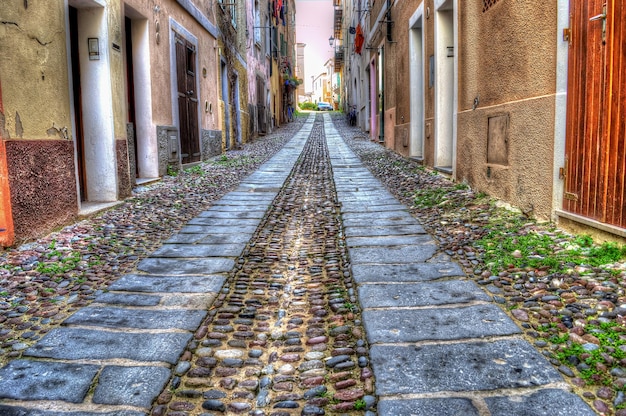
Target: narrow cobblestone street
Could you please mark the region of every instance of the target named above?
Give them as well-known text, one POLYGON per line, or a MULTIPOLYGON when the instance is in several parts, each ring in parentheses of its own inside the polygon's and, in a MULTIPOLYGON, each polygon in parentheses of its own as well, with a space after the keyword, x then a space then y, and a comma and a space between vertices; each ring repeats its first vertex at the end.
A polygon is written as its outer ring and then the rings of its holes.
POLYGON ((283 149, 233 190, 195 218, 139 264, 136 271, 121 277, 96 297, 93 303, 78 310, 0 370, 0 415, 73 416, 196 416, 245 414, 255 416, 322 415, 595 415, 543 356, 521 336, 521 330, 434 240, 404 206, 369 172, 344 141, 328 115, 311 115, 283 149))

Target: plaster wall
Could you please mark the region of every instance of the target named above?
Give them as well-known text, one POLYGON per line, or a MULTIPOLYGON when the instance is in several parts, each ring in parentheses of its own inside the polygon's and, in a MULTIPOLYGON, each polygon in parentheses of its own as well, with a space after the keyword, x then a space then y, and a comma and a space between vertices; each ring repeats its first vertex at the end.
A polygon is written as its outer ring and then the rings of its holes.
POLYGON ((148 28, 147 48, 149 52, 150 78, 150 88, 145 91, 151 94, 151 112, 154 135, 158 125, 177 125, 178 116, 174 111, 177 107, 171 104, 175 95, 172 86, 172 81, 177 75, 172 71, 170 35, 170 31, 177 30, 185 37, 191 37, 198 45, 196 50, 199 109, 199 123, 202 130, 220 130, 219 112, 215 110, 218 103, 218 94, 219 68, 217 39, 196 17, 202 20, 209 27, 216 28, 214 8, 209 0, 189 2, 172 1, 156 5, 152 0, 125 0, 126 6, 133 9, 137 17, 146 21, 148 28), (195 18, 190 12, 199 13, 195 18), (186 10, 183 5, 191 8, 186 10))
POLYGON ((63 2, 29 2, 26 8, 23 0, 3 0, 0 9, 0 78, 2 82, 2 99, 4 110, 2 116, 5 139, 70 139, 73 135, 71 126, 69 84, 65 31, 65 15, 63 2))
POLYGON ((529 3, 518 1, 498 1, 486 11, 482 11, 482 2, 460 2, 459 41, 459 72, 457 149, 456 174, 457 180, 466 182, 475 189, 489 193, 525 210, 532 211, 538 218, 549 219, 551 211, 553 177, 556 76, 556 26, 557 6, 551 2, 529 3), (489 116, 504 115, 509 116, 507 162, 495 165, 487 163, 489 116))
POLYGON ((3 142, 0 146, 0 175, 2 214, 0 228, 9 230, 10 236, 0 235, 0 245, 9 245, 46 232, 75 216, 78 210, 75 177, 72 123, 65 29, 65 11, 63 2, 25 2, 17 0, 4 0, 0 9, 0 81, 0 135, 3 142))
POLYGON ((552 183, 552 166, 554 150, 552 138, 554 134, 554 96, 543 96, 499 105, 464 111, 458 114, 459 134, 457 153, 457 177, 459 181, 466 182, 475 190, 487 193, 533 214, 540 219, 549 220, 551 213, 552 183), (509 115, 508 144, 508 164, 487 164, 487 128, 489 117, 498 116, 504 114, 509 115))

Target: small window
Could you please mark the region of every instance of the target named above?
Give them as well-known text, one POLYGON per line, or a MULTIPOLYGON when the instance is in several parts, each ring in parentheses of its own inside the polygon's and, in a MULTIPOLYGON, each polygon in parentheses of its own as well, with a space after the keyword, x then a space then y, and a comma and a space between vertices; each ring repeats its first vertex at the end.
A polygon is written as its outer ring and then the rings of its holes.
POLYGON ((483 0, 483 13, 484 13, 492 7, 498 0, 483 0))
POLYGON ((194 74, 195 70, 195 49, 192 47, 188 46, 186 49, 186 69, 189 74, 194 74))

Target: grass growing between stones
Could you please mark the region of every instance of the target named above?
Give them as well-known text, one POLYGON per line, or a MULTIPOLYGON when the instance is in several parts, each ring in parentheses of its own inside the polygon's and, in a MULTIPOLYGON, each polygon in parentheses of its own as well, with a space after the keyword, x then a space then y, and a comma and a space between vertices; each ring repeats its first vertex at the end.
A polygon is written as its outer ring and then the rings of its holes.
POLYGON ((513 208, 483 193, 473 191, 380 146, 355 138, 348 143, 372 172, 397 198, 410 207, 412 213, 439 242, 441 253, 450 256, 460 263, 469 277, 487 289, 493 300, 511 315, 522 329, 527 339, 561 372, 574 389, 601 415, 626 416, 626 278, 625 247, 614 243, 595 244, 589 235, 571 235, 552 224, 539 222, 533 218, 533 213, 513 208))

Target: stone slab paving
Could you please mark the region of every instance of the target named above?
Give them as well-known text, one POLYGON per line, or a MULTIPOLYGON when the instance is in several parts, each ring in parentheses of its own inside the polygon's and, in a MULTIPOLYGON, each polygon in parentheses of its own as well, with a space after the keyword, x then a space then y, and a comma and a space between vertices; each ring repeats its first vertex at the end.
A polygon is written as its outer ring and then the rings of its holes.
POLYGON ((23 353, 23 358, 11 362, 0 370, 0 416, 132 416, 147 415, 152 404, 172 375, 172 369, 206 316, 208 308, 221 290, 238 257, 244 249, 290 172, 312 129, 313 116, 285 147, 244 181, 238 189, 226 195, 213 207, 203 212, 163 246, 138 264, 137 273, 126 274, 108 287, 109 291, 98 295, 92 305, 80 309, 23 353))
POLYGON ((370 358, 376 381, 376 390, 379 400, 377 410, 380 415, 455 415, 550 415, 554 414, 583 415, 595 414, 581 398, 570 392, 561 375, 526 341, 520 337, 521 331, 484 291, 465 278, 461 268, 439 253, 436 243, 408 213, 368 171, 343 141, 327 116, 326 139, 333 152, 331 158, 354 280, 358 283, 359 300, 363 309, 362 317, 370 348, 370 358))
MULTIPOLYGON (((330 149, 335 183, 345 227, 344 234, 363 311, 361 315, 370 347, 370 359, 376 380, 379 415, 591 415, 595 414, 579 397, 569 392, 561 376, 533 347, 519 336, 520 330, 480 287, 465 279, 461 267, 439 253, 437 245, 405 208, 373 177, 341 139, 328 115, 324 115, 327 141, 330 149)), ((211 302, 223 286, 230 271, 290 173, 314 125, 311 117, 291 141, 236 189, 192 221, 151 256, 139 263, 137 272, 123 276, 90 306, 82 309, 25 351, 22 358, 0 368, 0 414, 8 416, 145 416, 157 395, 161 392, 211 302), (72 404, 58 411, 58 402, 72 404)))

